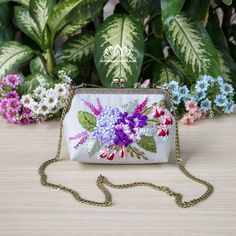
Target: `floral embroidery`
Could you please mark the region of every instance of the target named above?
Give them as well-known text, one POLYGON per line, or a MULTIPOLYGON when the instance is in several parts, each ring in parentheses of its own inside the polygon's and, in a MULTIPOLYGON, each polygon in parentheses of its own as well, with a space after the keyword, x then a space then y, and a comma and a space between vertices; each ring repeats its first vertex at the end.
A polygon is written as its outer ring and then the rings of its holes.
POLYGON ((80 124, 86 131, 79 133, 73 137, 70 137, 69 140, 78 142, 73 147, 77 149, 81 145, 87 143, 87 149, 90 156, 98 155, 98 158, 110 160, 111 161, 117 158, 124 159, 129 153, 132 158, 133 157, 140 159, 148 160, 144 151, 148 151, 153 153, 157 152, 155 137, 159 137, 166 141, 168 137, 170 128, 173 124, 172 114, 160 105, 154 104, 148 107, 148 98, 146 98, 140 103, 136 100, 131 101, 120 108, 107 106, 103 106, 98 98, 96 98, 96 105, 93 104, 83 99, 84 104, 88 107, 91 112, 83 111, 78 111, 78 119, 80 124))

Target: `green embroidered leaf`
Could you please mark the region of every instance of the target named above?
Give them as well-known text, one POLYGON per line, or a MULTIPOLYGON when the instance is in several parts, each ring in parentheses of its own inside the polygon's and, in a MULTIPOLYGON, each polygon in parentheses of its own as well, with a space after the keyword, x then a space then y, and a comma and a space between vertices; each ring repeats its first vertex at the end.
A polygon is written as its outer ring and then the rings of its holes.
POLYGON ((152 0, 120 0, 121 5, 123 6, 125 10, 126 10, 131 14, 140 18, 140 17, 144 17, 148 15, 150 11, 150 6, 152 2, 152 0))
POLYGON ((37 73, 35 73, 28 76, 27 77, 23 82, 21 86, 21 90, 25 93, 32 93, 35 88, 39 86, 42 86, 46 88, 51 88, 54 84, 54 80, 52 78, 45 74, 37 73))
POLYGON ((209 74, 216 78, 219 74, 219 61, 217 56, 216 51, 211 41, 207 32, 202 25, 195 23, 184 15, 178 15, 173 18, 170 24, 165 26, 165 30, 166 36, 170 44, 176 55, 184 65, 186 65, 188 72, 196 78, 198 78, 202 74, 209 74))
POLYGON ((36 24, 33 19, 30 15, 27 7, 20 6, 16 6, 14 9, 14 12, 17 26, 28 36, 31 38, 41 47, 44 45, 42 45, 41 36, 42 36, 36 24))
POLYGON ((95 37, 90 34, 85 34, 81 35, 77 35, 69 39, 63 44, 61 48, 56 54, 56 60, 58 64, 64 62, 70 62, 78 64, 84 63, 93 57, 94 45, 94 38, 95 37))
POLYGON ((77 65, 73 64, 72 64, 68 62, 69 63, 63 63, 59 64, 53 69, 53 73, 57 76, 59 75, 59 71, 63 70, 66 74, 68 76, 72 79, 76 78, 78 76, 79 72, 79 67, 77 65))
POLYGON ((100 149, 102 145, 98 139, 89 139, 87 143, 87 151, 88 149, 89 156, 94 156, 100 149))
POLYGON ((119 78, 123 77, 125 80, 125 87, 133 87, 138 81, 139 76, 142 64, 144 47, 143 31, 142 26, 140 23, 130 16, 122 15, 113 15, 106 19, 96 32, 95 41, 95 63, 102 82, 105 87, 111 87, 114 85, 112 83, 114 78, 119 77, 119 78))
POLYGON ((40 32, 43 33, 45 29, 47 22, 49 16, 52 10, 53 6, 53 1, 51 0, 30 0, 29 7, 29 11, 32 18, 33 18, 37 25, 40 32))
POLYGON ((1 44, 0 49, 0 80, 8 73, 12 70, 17 66, 29 60, 33 57, 33 53, 31 49, 30 48, 19 43, 15 41, 9 41, 1 44))
POLYGON ((133 110, 137 107, 138 103, 138 100, 136 99, 134 100, 133 100, 128 103, 124 105, 122 105, 122 109, 126 112, 131 113, 135 111, 133 110))
POLYGON ((40 73, 47 74, 47 72, 42 61, 40 57, 37 57, 33 59, 30 62, 30 69, 31 73, 38 73, 38 72, 40 73))
POLYGON ((83 128, 84 128, 88 131, 90 132, 93 131, 93 130, 96 126, 96 117, 90 113, 88 112, 79 111, 78 114, 78 119, 83 128))
POLYGON ((157 127, 146 126, 146 127, 141 128, 139 131, 140 134, 145 136, 149 136, 153 137, 157 132, 157 127))
POLYGON ((155 141, 153 137, 143 135, 142 137, 141 135, 141 139, 138 143, 137 141, 137 145, 138 145, 147 151, 151 152, 156 153, 156 145, 155 141))

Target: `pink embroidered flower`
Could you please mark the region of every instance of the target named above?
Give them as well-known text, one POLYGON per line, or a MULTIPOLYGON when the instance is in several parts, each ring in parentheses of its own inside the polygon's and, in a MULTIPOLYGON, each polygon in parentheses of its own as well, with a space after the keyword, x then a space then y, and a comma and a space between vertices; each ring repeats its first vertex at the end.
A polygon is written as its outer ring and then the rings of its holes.
POLYGON ((108 157, 109 154, 110 153, 105 150, 100 150, 99 155, 100 158, 104 158, 108 157))
POLYGON ((173 120, 171 115, 166 115, 168 116, 164 116, 163 119, 163 124, 166 125, 172 125, 173 124, 173 120))
POLYGON ((120 150, 120 154, 119 152, 121 158, 125 158, 127 154, 126 148, 124 147, 120 150))
POLYGON ((152 114, 154 118, 158 118, 164 115, 165 113, 165 109, 160 107, 154 106, 152 112, 152 114))
POLYGON ((145 79, 147 80, 144 80, 140 87, 143 88, 148 88, 150 84, 150 79, 145 79))
POLYGON ((112 153, 111 152, 107 158, 107 160, 111 160, 110 161, 114 160, 114 159, 116 155, 116 151, 115 149, 112 153))
POLYGON ((169 128, 168 130, 167 126, 161 124, 157 132, 157 135, 161 137, 165 137, 169 135, 169 128))
POLYGON ((82 100, 86 106, 88 106, 95 116, 97 116, 101 114, 102 112, 102 108, 99 98, 96 98, 98 108, 97 109, 94 105, 87 101, 83 99, 82 100))
POLYGON ((197 102, 190 100, 186 102, 185 105, 186 110, 188 111, 192 114, 197 111, 198 107, 197 104, 197 102))
POLYGON ((186 125, 192 125, 194 123, 194 119, 192 115, 188 113, 189 114, 187 114, 180 120, 181 122, 182 123, 186 125))
POLYGON ((14 111, 19 111, 21 108, 21 104, 19 100, 17 99, 9 99, 9 108, 13 110, 14 111))
POLYGON ((7 99, 19 99, 19 97, 18 93, 14 91, 11 91, 7 93, 5 97, 7 99))
POLYGON ((20 81, 20 79, 18 75, 16 74, 12 74, 10 75, 9 75, 4 78, 3 77, 2 83, 11 87, 14 88, 18 85, 19 85, 20 81))
POLYGON ((145 98, 145 100, 140 104, 136 107, 135 111, 138 112, 142 112, 146 105, 147 105, 148 99, 149 98, 145 98))

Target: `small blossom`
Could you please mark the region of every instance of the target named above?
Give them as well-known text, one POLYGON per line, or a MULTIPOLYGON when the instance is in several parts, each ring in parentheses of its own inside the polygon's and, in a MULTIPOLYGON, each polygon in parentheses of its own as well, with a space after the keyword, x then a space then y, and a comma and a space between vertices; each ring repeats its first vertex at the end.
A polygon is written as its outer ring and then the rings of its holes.
POLYGON ((21 99, 21 103, 24 105, 22 106, 29 107, 30 105, 33 101, 33 99, 31 95, 29 94, 25 95, 23 95, 21 99))
POLYGON ((110 153, 105 150, 100 150, 99 152, 99 156, 100 158, 104 158, 108 157, 109 154, 110 153))
POLYGON ((165 113, 165 109, 164 109, 160 107, 154 106, 152 110, 152 114, 154 118, 158 118, 164 115, 165 113))
POLYGON ((114 159, 116 155, 116 151, 115 149, 112 153, 111 152, 107 158, 107 160, 111 161, 114 160, 114 159))
POLYGON ((200 108, 205 112, 209 111, 211 108, 211 106, 212 102, 207 98, 200 103, 200 108))
POLYGON ((188 99, 189 94, 189 90, 186 85, 183 86, 179 88, 179 93, 181 97, 182 99, 183 97, 183 101, 184 100, 188 99))
POLYGON ((197 82, 195 87, 196 91, 200 92, 201 91, 202 92, 207 91, 207 90, 209 86, 208 80, 207 82, 205 79, 203 79, 198 81, 197 82))
POLYGON ((228 104, 228 100, 226 96, 224 95, 217 95, 214 101, 215 104, 220 107, 224 107, 228 104))
POLYGON ((56 83, 54 90, 55 88, 55 91, 59 96, 64 97, 67 95, 68 91, 67 86, 65 84, 61 83, 57 84, 56 83))
POLYGON ((43 86, 40 86, 36 87, 33 91, 34 95, 40 98, 41 97, 43 97, 46 91, 46 90, 43 86))
POLYGON ((160 125, 160 126, 157 132, 157 135, 161 137, 165 137, 169 135, 169 130, 166 125, 160 125))
POLYGON ((220 87, 220 90, 223 95, 225 95, 232 94, 234 90, 231 84, 227 83, 223 83, 220 87))
POLYGON ((233 113, 234 109, 234 103, 235 102, 232 101, 228 102, 228 103, 223 109, 226 114, 228 114, 233 113))
POLYGON ((191 113, 193 113, 198 109, 197 102, 193 101, 194 100, 190 100, 186 102, 185 105, 186 110, 190 112, 191 113))
POLYGON ((11 91, 7 93, 5 97, 7 99, 19 99, 19 96, 17 92, 15 91, 11 91))
POLYGON ((181 123, 185 124, 186 125, 192 125, 194 123, 194 119, 192 115, 188 113, 189 114, 187 114, 181 119, 181 123))
POLYGON ((3 77, 2 83, 11 87, 12 88, 14 88, 19 85, 20 81, 20 79, 18 75, 16 74, 10 74, 12 75, 7 75, 4 79, 3 77))

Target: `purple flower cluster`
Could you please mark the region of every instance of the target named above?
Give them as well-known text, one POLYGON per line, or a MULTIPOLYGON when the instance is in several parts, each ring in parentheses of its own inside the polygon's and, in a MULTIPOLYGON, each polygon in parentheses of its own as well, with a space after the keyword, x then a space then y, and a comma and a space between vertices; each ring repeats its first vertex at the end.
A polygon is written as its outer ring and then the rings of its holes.
POLYGON ((147 125, 147 121, 148 117, 144 115, 143 116, 141 112, 137 111, 136 111, 132 114, 128 114, 127 112, 121 113, 115 125, 115 135, 114 144, 115 144, 121 147, 122 146, 126 146, 126 147, 130 144, 141 139, 141 137, 138 131, 138 128, 141 128, 147 125))
POLYGON ((21 103, 19 94, 15 91, 13 90, 16 89, 20 82, 19 76, 14 74, 13 75, 9 75, 4 78, 0 83, 1 90, 0 105, 0 111, 2 114, 3 119, 10 123, 18 123, 24 125, 28 124, 33 122, 33 118, 31 117, 32 113, 32 111, 28 108, 23 107, 22 103, 21 103))

